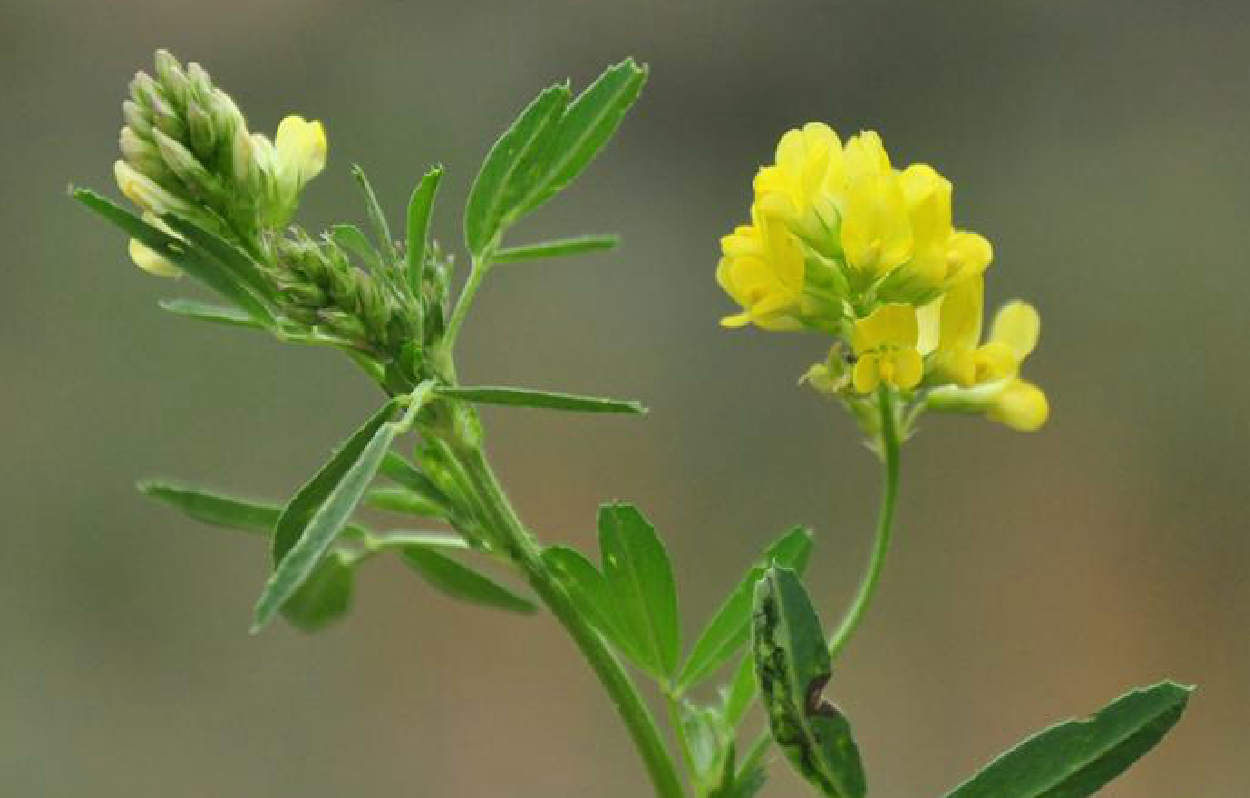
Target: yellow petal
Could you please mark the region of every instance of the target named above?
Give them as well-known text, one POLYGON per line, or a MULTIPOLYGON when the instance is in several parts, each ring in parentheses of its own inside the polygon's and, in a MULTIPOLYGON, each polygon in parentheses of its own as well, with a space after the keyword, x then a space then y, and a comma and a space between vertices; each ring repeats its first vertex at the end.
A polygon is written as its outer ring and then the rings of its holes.
POLYGON ((973 359, 975 366, 975 372, 974 381, 981 384, 998 381, 1016 376, 1019 369, 1019 360, 1011 349, 1003 343, 992 341, 976 349, 973 359))
POLYGON ((923 360, 917 351, 913 348, 903 348, 893 353, 893 372, 891 381, 900 389, 909 390, 915 387, 923 377, 923 360))
POLYGON ((862 394, 873 393, 880 383, 880 359, 876 354, 870 353, 860 357, 856 362, 853 372, 853 384, 856 391, 862 394))
POLYGON ((1011 381, 997 397, 987 413, 988 417, 1019 431, 1036 431, 1048 420, 1049 408, 1046 396, 1036 385, 1019 379, 1011 381))
POLYGON ((948 240, 946 258, 948 281, 961 281, 983 273, 992 261, 993 253, 991 243, 981 235, 966 231, 955 231, 948 240))
POLYGON ((887 346, 903 348, 915 348, 918 340, 918 323, 916 309, 910 305, 898 304, 888 304, 880 307, 867 317, 856 321, 853 332, 853 345, 857 354, 887 346))
POLYGON ((302 185, 321 172, 326 162, 327 142, 324 128, 318 120, 310 122, 297 115, 292 115, 284 118, 279 125, 275 140, 275 147, 280 169, 294 175, 296 182, 302 185))
POLYGON ((874 131, 864 131, 850 138, 843 149, 843 161, 847 179, 853 181, 862 177, 887 174, 891 171, 890 161, 880 136, 874 131))
POLYGON ((142 269, 156 276, 175 277, 180 276, 182 272, 176 265, 135 239, 130 239, 128 248, 129 254, 134 263, 142 269))
POLYGON ((964 351, 973 349, 980 339, 982 322, 984 294, 984 278, 979 275, 956 285, 942 298, 941 335, 940 348, 949 351, 964 351))
POLYGON ((996 315, 991 331, 990 341, 1006 345, 1015 355, 1018 361, 1022 361, 1035 349, 1040 333, 1040 315, 1030 304, 1020 301, 1013 301, 1003 306, 996 315))
POLYGON ((913 249, 913 237, 902 188, 896 174, 876 174, 853 180, 848 184, 843 201, 842 214, 841 241, 848 263, 859 269, 883 275, 909 260, 913 249))

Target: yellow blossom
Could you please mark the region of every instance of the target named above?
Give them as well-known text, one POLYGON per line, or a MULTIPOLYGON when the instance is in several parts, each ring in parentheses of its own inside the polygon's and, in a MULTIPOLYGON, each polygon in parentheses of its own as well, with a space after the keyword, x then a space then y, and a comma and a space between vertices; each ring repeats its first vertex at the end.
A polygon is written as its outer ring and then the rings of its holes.
POLYGON ((798 242, 783 225, 757 218, 754 224, 740 226, 722 239, 722 257, 717 267, 716 278, 721 287, 743 308, 743 312, 726 317, 720 322, 726 327, 739 327, 751 323, 768 330, 794 330, 803 327, 799 317, 803 290, 804 264, 803 254, 798 242))
POLYGON ((899 177, 892 173, 868 174, 850 181, 846 187, 842 202, 841 242, 847 264, 853 269, 872 278, 882 277, 911 259, 913 245, 913 236, 905 199, 899 177))
POLYGON ((159 214, 172 212, 187 213, 192 210, 188 203, 172 194, 153 180, 139 172, 125 161, 118 159, 114 165, 114 174, 119 190, 132 202, 144 211, 159 214))
POLYGON ((852 342, 856 357, 852 380, 855 390, 862 394, 871 393, 883 382, 905 390, 913 389, 923 377, 923 362, 916 348, 918 341, 918 323, 915 309, 909 305, 892 304, 881 306, 867 317, 855 321, 852 342))
MULTIPOLYGON (((136 239, 131 239, 128 246, 128 252, 133 262, 142 269, 153 275, 167 277, 176 277, 181 276, 182 270, 172 262, 136 239)), ((157 216, 149 212, 144 212, 143 217, 147 223, 156 227, 169 235, 176 237, 176 233, 157 216)))
POLYGON ((1035 431, 1044 425, 1049 415, 1049 404, 1046 396, 1040 388, 1032 383, 1019 378, 1014 378, 1004 382, 1001 387, 994 395, 987 411, 987 416, 1016 430, 1028 432, 1035 431))
POLYGON ((308 121, 297 115, 289 115, 282 120, 278 127, 274 145, 279 182, 292 187, 296 191, 322 171, 326 163, 327 141, 323 125, 318 121, 308 121))
POLYGON ((1015 377, 1022 362, 1035 348, 1040 330, 1040 317, 1032 306, 1020 301, 1009 303, 1000 309, 995 318, 988 342, 980 343, 983 302, 983 278, 978 276, 957 285, 938 300, 920 309, 922 332, 920 350, 929 355, 930 369, 939 380, 948 380, 965 388, 1015 377))
POLYGON ((777 145, 774 164, 760 169, 754 181, 755 207, 759 214, 780 221, 818 250, 828 251, 833 239, 838 219, 836 198, 843 182, 842 145, 835 132, 824 123, 809 123, 800 128, 786 132, 777 145))

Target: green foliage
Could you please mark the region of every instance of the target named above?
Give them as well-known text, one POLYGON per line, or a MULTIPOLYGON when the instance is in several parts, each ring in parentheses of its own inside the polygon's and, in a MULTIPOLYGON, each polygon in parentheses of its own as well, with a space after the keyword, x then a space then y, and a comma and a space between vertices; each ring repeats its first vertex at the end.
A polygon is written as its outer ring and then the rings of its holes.
POLYGON ((276 525, 272 547, 272 557, 275 565, 280 563, 301 538, 312 519, 324 505, 327 499, 361 458, 364 451, 393 417, 397 408, 397 403, 393 401, 385 404, 340 447, 333 453, 329 461, 307 482, 301 487, 286 506, 276 525))
POLYGON ((776 565, 770 567, 756 585, 752 634, 756 673, 773 738, 801 776, 828 798, 863 798, 866 788, 859 753, 846 717, 821 695, 831 676, 831 662, 820 621, 798 576, 793 571, 776 565))
POLYGON ((534 100, 492 147, 473 185, 466 208, 465 221, 466 245, 476 257, 495 247, 501 235, 515 221, 567 186, 589 163, 609 139, 641 91, 647 72, 629 59, 606 70, 592 85, 570 103, 571 94, 567 83, 549 87, 534 100))
POLYGON ((228 496, 208 490, 157 480, 147 480, 139 483, 138 489, 147 495, 169 504, 182 511, 195 520, 211 525, 270 536, 282 511, 276 506, 228 496))
POLYGON ((531 613, 537 610, 532 601, 522 597, 485 574, 461 563, 429 547, 412 545, 404 547, 401 553, 404 561, 433 586, 448 596, 489 607, 521 613, 531 613))
POLYGON ((547 258, 571 256, 612 249, 619 245, 619 237, 612 235, 601 235, 597 236, 584 236, 500 249, 494 255, 494 263, 507 263, 547 258))
POLYGON ((571 412, 645 414, 647 410, 640 402, 581 396, 563 393, 507 387, 487 386, 440 386, 435 390, 442 396, 464 400, 472 403, 560 410, 571 412))
POLYGON ((283 617, 296 628, 306 632, 318 631, 345 615, 350 608, 354 590, 355 567, 352 558, 344 552, 332 551, 316 564, 312 572, 295 593, 281 607, 283 617))
POLYGON ((258 322, 251 316, 237 309, 183 298, 160 300, 158 304, 162 309, 179 316, 218 324, 256 329, 263 329, 263 325, 258 322))
POLYGON ((769 546, 760 559, 750 570, 713 616, 694 645, 678 679, 679 690, 684 691, 703 680, 737 653, 750 637, 750 623, 755 585, 764 574, 766 568, 775 563, 801 573, 805 570, 812 546, 811 530, 801 527, 795 527, 769 546))
POLYGON ((444 518, 447 511, 440 505, 429 500, 426 496, 403 487, 373 487, 364 495, 363 502, 366 506, 376 509, 400 513, 422 518, 435 519, 444 518))
POLYGON ((385 215, 370 181, 362 168, 357 165, 353 165, 352 172, 365 200, 367 215, 376 240, 378 252, 383 254, 384 261, 389 264, 395 260, 394 242, 385 215))
POLYGON ((201 247, 192 247, 150 224, 138 216, 96 193, 86 189, 74 189, 73 196, 88 207, 158 254, 177 265, 187 273, 239 307, 259 323, 270 326, 274 320, 263 302, 238 274, 234 265, 223 261, 214 254, 201 247))
POLYGON ((1061 723, 1037 734, 1001 756, 970 780, 949 793, 947 798, 1084 798, 1095 793, 1157 744, 1179 719, 1187 704, 1193 688, 1164 682, 1126 694, 1092 716, 1061 723))
POLYGON ((310 576, 320 560, 346 525, 380 466, 393 441, 430 395, 431 383, 420 384, 411 397, 404 424, 390 420, 399 404, 398 400, 390 401, 380 410, 332 457, 330 462, 296 495, 277 523, 273 549, 276 566, 257 604, 254 631, 259 630, 310 576))
POLYGON ((435 166, 425 174, 412 193, 408 206, 406 231, 407 235, 406 265, 409 288, 414 297, 421 294, 424 275, 426 252, 434 203, 443 173, 442 166, 435 166))
POLYGON ((603 574, 619 626, 636 646, 635 653, 638 665, 662 680, 667 680, 676 670, 680 653, 681 639, 676 588, 671 565, 664 545, 652 526, 634 506, 626 504, 613 504, 600 507, 598 525, 603 574))

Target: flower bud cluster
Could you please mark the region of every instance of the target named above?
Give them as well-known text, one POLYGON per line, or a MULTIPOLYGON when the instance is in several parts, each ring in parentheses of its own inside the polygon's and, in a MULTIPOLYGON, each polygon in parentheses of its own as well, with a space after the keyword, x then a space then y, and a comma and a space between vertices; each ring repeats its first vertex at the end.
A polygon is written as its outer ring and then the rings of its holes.
POLYGON ((838 338, 830 358, 807 373, 811 385, 855 404, 884 384, 919 404, 940 410, 975 410, 1023 431, 1041 427, 1049 411, 1043 392, 1018 377, 1020 364, 1035 346, 1040 325, 1036 311, 1026 303, 1013 303, 1000 310, 988 341, 981 342, 984 274, 992 259, 992 246, 983 236, 952 226, 952 184, 926 163, 894 168, 879 135, 864 131, 843 143, 828 125, 812 122, 781 137, 773 163, 761 168, 755 178, 750 221, 723 238, 716 280, 742 310, 721 322, 730 328, 753 324, 767 330, 819 330, 838 338))
MULTIPOLYGON (((321 124, 290 115, 280 123, 275 140, 248 130, 246 120, 231 98, 214 84, 206 71, 195 62, 185 66, 163 49, 155 57, 155 76, 140 71, 130 84, 130 98, 123 103, 124 126, 118 139, 122 156, 114 166, 119 189, 151 219, 171 212, 215 231, 227 231, 240 238, 253 241, 262 229, 281 227, 291 218, 303 186, 320 172, 326 160, 326 138, 321 124)), ((177 272, 152 252, 140 250, 136 263, 156 273, 177 272)))
POLYGON ((354 264, 348 254, 328 235, 316 241, 300 229, 294 228, 291 237, 279 240, 275 246, 275 265, 270 272, 271 278, 281 293, 287 317, 311 328, 321 328, 362 348, 384 352, 397 351, 406 342, 416 337, 402 297, 380 276, 354 264))

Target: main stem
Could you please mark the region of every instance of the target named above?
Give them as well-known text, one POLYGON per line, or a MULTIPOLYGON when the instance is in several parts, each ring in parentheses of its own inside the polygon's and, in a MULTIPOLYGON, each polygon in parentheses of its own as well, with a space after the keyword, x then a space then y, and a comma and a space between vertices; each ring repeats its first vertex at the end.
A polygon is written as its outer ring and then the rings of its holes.
POLYGON ((878 403, 881 424, 880 439, 884 469, 885 483, 882 495, 875 542, 869 566, 855 599, 836 632, 830 637, 829 648, 831 658, 836 659, 856 631, 876 592, 890 545, 899 486, 899 443, 894 398, 888 387, 884 385, 879 388, 878 403))
POLYGON ((542 559, 540 547, 522 524, 479 447, 458 447, 464 468, 486 510, 493 517, 484 520, 500 526, 504 537, 514 549, 509 553, 523 571, 535 592, 565 629, 598 677, 614 704, 643 760, 658 798, 685 798, 679 776, 654 719, 633 682, 618 659, 578 609, 542 559))

